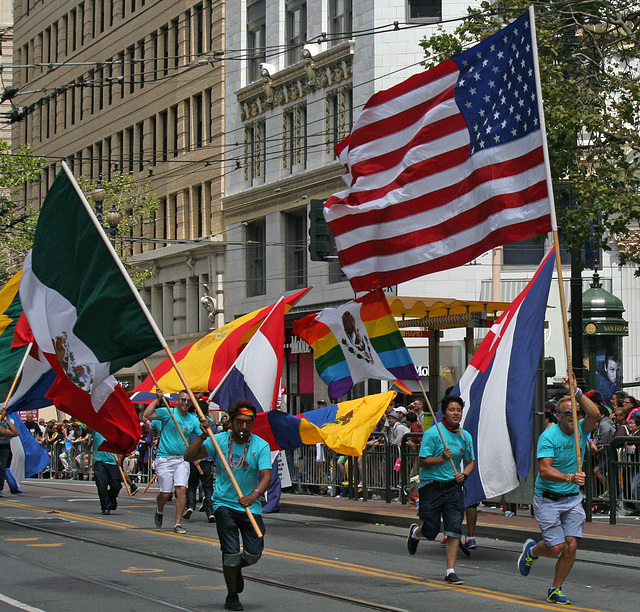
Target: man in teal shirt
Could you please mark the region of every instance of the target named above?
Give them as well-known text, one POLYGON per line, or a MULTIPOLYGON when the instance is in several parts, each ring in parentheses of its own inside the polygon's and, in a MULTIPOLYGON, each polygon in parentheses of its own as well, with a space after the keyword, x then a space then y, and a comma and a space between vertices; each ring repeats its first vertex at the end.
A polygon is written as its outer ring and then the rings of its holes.
POLYGON ((261 556, 264 546, 264 539, 257 536, 245 510, 249 507, 263 535, 264 529, 260 499, 268 489, 271 481, 271 462, 269 444, 261 438, 251 433, 256 413, 255 407, 248 400, 240 400, 229 408, 230 430, 216 435, 216 439, 228 463, 242 493, 240 499, 225 468, 221 465, 209 436, 210 422, 205 419, 201 424, 204 433, 191 444, 185 455, 186 461, 194 461, 209 455, 215 457, 218 465, 214 493, 214 512, 222 554, 223 571, 228 592, 224 607, 228 610, 244 610, 237 594, 242 593, 244 586, 241 568, 257 563, 261 556), (243 550, 240 549, 240 533, 242 537, 243 550))
POLYGON ((6 470, 9 466, 11 462, 12 455, 10 443, 11 442, 11 438, 19 436, 19 432, 15 425, 7 418, 4 407, 0 413, 0 496, 2 496, 4 487, 6 470))
POLYGON ((102 514, 107 515, 117 508, 117 498, 122 486, 122 481, 115 454, 111 452, 100 451, 99 448, 106 438, 94 430, 92 435, 93 439, 93 444, 94 476, 100 502, 102 514))
POLYGON ((162 400, 163 394, 161 389, 156 389, 156 399, 144 410, 143 417, 148 420, 156 420, 160 422, 159 437, 156 459, 156 472, 158 480, 159 490, 154 521, 157 527, 162 527, 164 507, 171 497, 174 491, 176 496, 176 519, 174 529, 176 533, 187 533, 180 523, 186 506, 186 492, 190 469, 189 463, 183 459, 184 452, 187 447, 185 441, 192 432, 201 433, 199 420, 194 412, 190 412, 191 402, 187 391, 181 391, 178 395, 178 407, 170 413, 168 408, 157 406, 162 400))
MULTIPOLYGON (((545 430, 538 440, 537 453, 539 472, 535 483, 533 504, 535 517, 540 527, 543 540, 537 543, 530 538, 524 542, 523 551, 518 560, 518 569, 523 576, 528 576, 533 563, 540 555, 557 559, 553 583, 548 592, 548 602, 569 605, 571 600, 562 593, 562 586, 575 561, 578 541, 581 537, 585 518, 580 487, 584 485, 586 476, 583 471, 578 471, 574 432, 574 422, 570 396, 565 396, 557 403, 556 414, 558 422, 545 430)), ((579 440, 583 457, 587 444, 587 436, 597 425, 599 414, 598 407, 577 386, 573 378, 576 399, 586 417, 578 422, 579 440)), ((563 384, 569 390, 568 377, 563 384)))
POLYGON ((462 523, 465 511, 462 488, 469 475, 473 472, 475 465, 471 435, 460 427, 465 402, 459 396, 447 395, 441 401, 442 422, 437 426, 431 427, 424 433, 419 454, 420 477, 419 498, 419 516, 424 524, 420 527, 416 524, 412 524, 407 540, 407 547, 410 554, 415 555, 420 537, 431 540, 435 539, 440 530, 440 522, 442 517, 446 539, 446 554, 447 568, 444 581, 457 585, 463 582, 455 573, 455 564, 462 531, 462 523), (464 469, 460 466, 464 461, 464 469))

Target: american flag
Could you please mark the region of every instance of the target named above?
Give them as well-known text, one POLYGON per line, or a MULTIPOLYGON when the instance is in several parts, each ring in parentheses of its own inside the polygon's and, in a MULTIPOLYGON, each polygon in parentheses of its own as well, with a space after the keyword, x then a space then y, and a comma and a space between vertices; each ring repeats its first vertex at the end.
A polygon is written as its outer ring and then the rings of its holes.
POLYGON ((551 202, 548 194, 534 62, 532 13, 527 13, 504 29, 461 54, 372 97, 361 112, 349 137, 335 148, 347 171, 345 179, 350 188, 329 198, 323 212, 336 238, 341 265, 356 292, 389 286, 430 273, 463 265, 495 246, 526 239, 552 230, 551 202))

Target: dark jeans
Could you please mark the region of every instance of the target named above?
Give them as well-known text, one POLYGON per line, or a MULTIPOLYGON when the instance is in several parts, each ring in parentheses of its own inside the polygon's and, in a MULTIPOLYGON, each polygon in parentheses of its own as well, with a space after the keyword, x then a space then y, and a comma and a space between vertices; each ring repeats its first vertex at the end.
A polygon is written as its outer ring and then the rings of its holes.
POLYGON ((214 483, 214 465, 212 461, 201 461, 199 464, 202 470, 202 476, 199 472, 195 464, 190 464, 190 472, 186 496, 186 507, 195 510, 196 502, 196 496, 198 485, 201 481, 204 495, 204 507, 207 517, 213 515, 213 500, 212 502, 214 483))
MULTIPOLYGON (((215 512, 217 531, 223 556, 223 565, 238 566, 243 559, 246 565, 256 563, 261 556, 264 546, 264 538, 258 537, 245 511, 240 511, 224 506, 219 506, 215 512), (242 533, 243 553, 241 553, 239 535, 242 533)), ((264 523, 261 515, 253 516, 264 536, 265 530, 264 523)))
POLYGON ((2 491, 4 486, 6 469, 10 466, 12 455, 11 449, 10 444, 0 444, 0 491, 2 491))
POLYGON ((431 540, 435 539, 440 530, 441 516, 444 524, 444 535, 460 539, 462 530, 462 523, 465 511, 462 487, 456 485, 443 489, 439 488, 432 483, 419 487, 419 517, 423 522, 422 535, 431 540))
POLYGON ((101 461, 96 461, 94 465, 94 474, 102 511, 117 509, 117 500, 118 494, 122 486, 121 476, 117 465, 113 464, 108 464, 101 461))

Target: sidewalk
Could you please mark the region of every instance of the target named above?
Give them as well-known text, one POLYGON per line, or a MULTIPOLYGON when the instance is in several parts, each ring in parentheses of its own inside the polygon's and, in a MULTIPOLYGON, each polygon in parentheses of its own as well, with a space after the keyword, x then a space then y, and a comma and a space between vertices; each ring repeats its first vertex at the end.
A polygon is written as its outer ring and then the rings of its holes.
MULTIPOLYGON (((387 503, 377 500, 364 501, 318 495, 282 494, 280 512, 331 518, 342 520, 384 524, 408 529, 411 523, 417 522, 416 508, 398 503, 387 503)), ((618 519, 620 524, 610 525, 607 518, 585 524, 582 548, 586 548, 598 552, 640 556, 640 520, 629 517, 624 519, 618 519)), ((508 517, 500 513, 493 514, 488 511, 480 511, 478 517, 476 537, 493 538, 522 543, 527 538, 540 539, 540 533, 536 521, 527 514, 508 517)))

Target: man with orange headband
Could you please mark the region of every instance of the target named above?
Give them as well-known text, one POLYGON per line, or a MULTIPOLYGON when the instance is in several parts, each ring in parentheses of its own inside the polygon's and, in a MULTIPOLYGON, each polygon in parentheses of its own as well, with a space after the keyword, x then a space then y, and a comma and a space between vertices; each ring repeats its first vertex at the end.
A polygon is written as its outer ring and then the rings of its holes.
MULTIPOLYGON (((271 464, 269 444, 261 438, 251 433, 256 413, 255 407, 247 400, 239 400, 229 408, 230 429, 215 436, 243 494, 239 499, 224 466, 218 465, 214 493, 214 513, 222 555, 223 571, 228 592, 224 607, 228 610, 244 610, 238 595, 245 588, 241 568, 258 563, 264 547, 264 538, 258 538, 245 510, 249 507, 263 535, 265 530, 262 518, 262 507, 260 500, 271 484, 271 464), (242 551, 240 547, 240 533, 242 537, 242 551)), ((186 461, 194 461, 209 455, 217 458, 215 462, 220 463, 209 435, 210 421, 201 421, 202 435, 192 442, 184 456, 186 461)))

